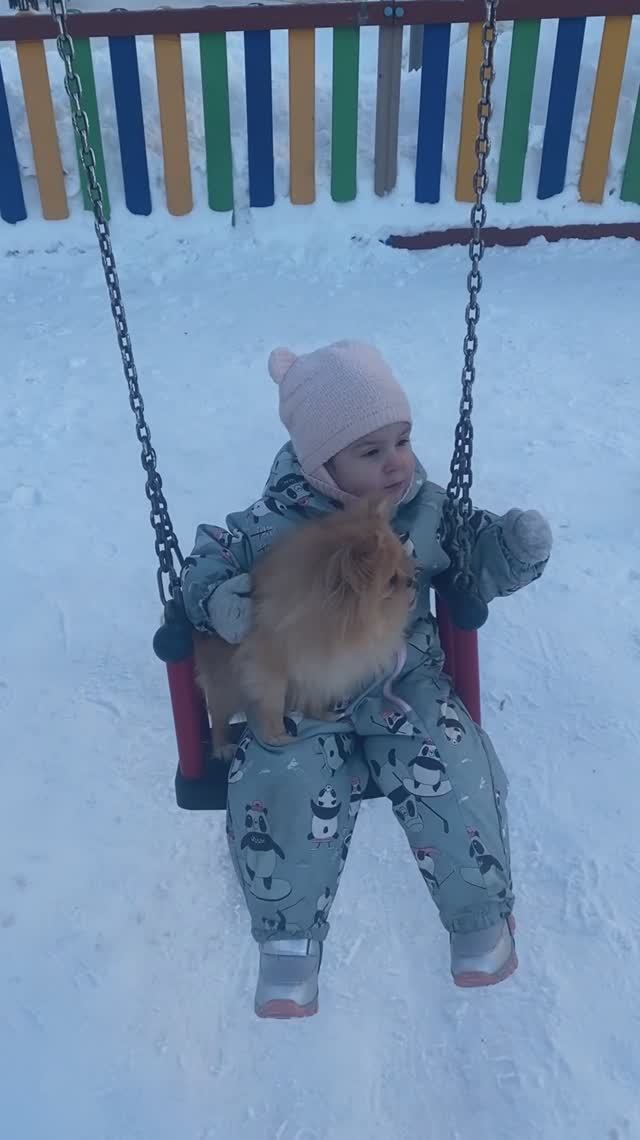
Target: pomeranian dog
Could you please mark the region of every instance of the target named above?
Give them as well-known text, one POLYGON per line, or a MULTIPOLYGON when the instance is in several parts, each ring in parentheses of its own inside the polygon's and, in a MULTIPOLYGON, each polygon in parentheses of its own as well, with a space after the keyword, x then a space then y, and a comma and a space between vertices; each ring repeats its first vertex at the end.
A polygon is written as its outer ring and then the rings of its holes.
POLYGON ((272 545, 252 570, 252 624, 244 642, 234 647, 215 635, 194 633, 196 678, 205 696, 212 723, 213 751, 216 756, 229 756, 228 722, 233 715, 242 712, 249 716, 261 741, 276 747, 290 740, 284 729, 285 710, 293 710, 313 719, 335 719, 331 711, 338 702, 356 696, 369 683, 392 668, 402 643, 415 595, 415 564, 390 526, 390 501, 378 495, 296 528, 272 545))

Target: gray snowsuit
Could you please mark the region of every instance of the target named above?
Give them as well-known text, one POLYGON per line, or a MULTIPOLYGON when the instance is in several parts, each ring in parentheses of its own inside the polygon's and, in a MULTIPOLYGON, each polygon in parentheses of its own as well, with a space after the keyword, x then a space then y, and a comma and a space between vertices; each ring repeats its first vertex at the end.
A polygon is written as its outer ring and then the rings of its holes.
MULTIPOLYGON (((259 943, 273 937, 324 938, 328 931, 328 916, 346 860, 363 793, 370 778, 389 799, 447 931, 482 930, 510 913, 513 905, 506 809, 507 780, 489 738, 470 718, 442 671, 444 659, 430 605, 430 579, 450 566, 451 541, 443 521, 444 490, 429 481, 418 463, 414 483, 393 517, 394 529, 410 547, 421 569, 418 599, 407 634, 406 655, 391 678, 378 682, 347 707, 336 711, 335 724, 288 718, 291 744, 283 748, 266 747, 248 728, 239 744, 229 777, 227 831, 230 849, 251 917, 253 935, 259 943)), ((182 571, 186 613, 196 629, 211 631, 206 605, 219 584, 239 573, 250 572, 255 561, 286 529, 340 507, 307 485, 290 443, 277 454, 263 497, 248 510, 228 516, 226 529, 200 524, 193 552, 182 571)), ((473 566, 484 601, 511 593, 540 576, 546 563, 526 564, 515 559, 504 537, 511 515, 500 518, 477 509, 473 516, 473 566)))

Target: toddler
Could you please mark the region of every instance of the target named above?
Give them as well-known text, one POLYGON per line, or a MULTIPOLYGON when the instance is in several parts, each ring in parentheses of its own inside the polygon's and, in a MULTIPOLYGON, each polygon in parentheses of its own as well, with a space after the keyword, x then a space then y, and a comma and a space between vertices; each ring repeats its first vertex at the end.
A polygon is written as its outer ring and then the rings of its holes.
MULTIPOLYGON (((454 544, 443 514, 445 490, 429 481, 411 446, 411 410, 406 395, 385 360, 372 345, 343 341, 299 357, 281 348, 270 354, 269 371, 279 390, 280 416, 291 438, 276 457, 262 497, 247 510, 228 516, 226 529, 201 524, 182 575, 186 613, 194 626, 238 644, 251 622, 250 573, 255 560, 285 531, 373 492, 384 492, 395 502, 392 525, 415 559, 419 572, 417 600, 406 635, 406 647, 391 676, 378 681, 335 711, 335 722, 301 720, 292 709, 285 720, 292 744, 283 748, 268 748, 248 727, 239 745, 229 775, 227 831, 233 863, 244 893, 260 955, 255 1011, 261 1017, 305 1017, 317 1012, 319 967, 331 909, 346 860, 362 796, 370 779, 387 796, 450 939, 451 973, 457 986, 486 986, 505 980, 516 968, 506 799, 508 782, 487 734, 471 720, 442 671, 444 659, 430 605, 430 580, 450 567, 454 544)), ((551 532, 539 512, 511 509, 502 518, 477 509, 471 518, 473 574, 484 602, 511 593, 540 576, 551 552, 551 532)))

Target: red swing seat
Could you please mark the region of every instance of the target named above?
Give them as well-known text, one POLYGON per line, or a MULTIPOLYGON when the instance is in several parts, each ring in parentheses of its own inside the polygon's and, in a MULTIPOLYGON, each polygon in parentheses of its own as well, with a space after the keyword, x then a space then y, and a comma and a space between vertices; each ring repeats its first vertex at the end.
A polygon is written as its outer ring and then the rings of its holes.
MULTIPOLYGON (((194 660, 192 653, 182 659, 166 663, 179 760, 175 781, 176 799, 179 806, 188 810, 225 810, 227 801, 227 780, 229 765, 212 757, 209 722, 204 700, 194 678, 194 660)), ((456 692, 474 721, 479 724, 481 716, 477 632, 460 630, 453 625, 446 602, 436 594, 436 611, 441 644, 445 655, 445 672, 451 679, 456 692)), ((377 798, 383 794, 370 781, 364 798, 377 798)), ((244 726, 240 724, 235 728, 239 738, 244 726)))

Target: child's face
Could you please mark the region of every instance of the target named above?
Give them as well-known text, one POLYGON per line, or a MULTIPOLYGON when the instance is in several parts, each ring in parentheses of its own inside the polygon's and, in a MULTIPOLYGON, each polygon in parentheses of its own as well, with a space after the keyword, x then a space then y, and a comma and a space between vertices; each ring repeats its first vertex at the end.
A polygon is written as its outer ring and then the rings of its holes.
POLYGON ((327 465, 332 476, 339 487, 347 493, 358 497, 377 492, 385 492, 397 503, 402 499, 414 475, 415 461, 410 438, 410 424, 396 423, 378 430, 358 440, 337 454, 327 465))

